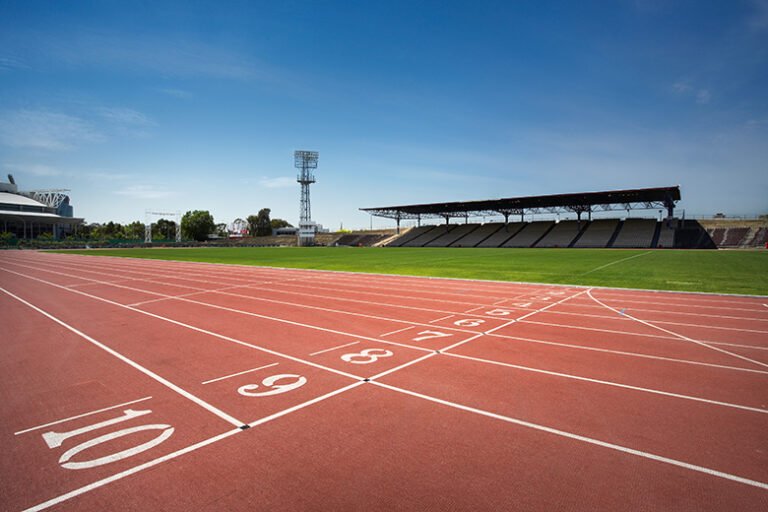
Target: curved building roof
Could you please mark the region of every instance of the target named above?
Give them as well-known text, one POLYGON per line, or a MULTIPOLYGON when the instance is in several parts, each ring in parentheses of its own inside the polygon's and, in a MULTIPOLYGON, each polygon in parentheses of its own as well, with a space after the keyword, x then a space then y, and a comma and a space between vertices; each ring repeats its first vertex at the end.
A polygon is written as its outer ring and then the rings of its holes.
POLYGON ((18 194, 11 193, 5 192, 0 192, 0 205, 8 205, 31 206, 47 208, 47 205, 46 205, 28 197, 18 194))

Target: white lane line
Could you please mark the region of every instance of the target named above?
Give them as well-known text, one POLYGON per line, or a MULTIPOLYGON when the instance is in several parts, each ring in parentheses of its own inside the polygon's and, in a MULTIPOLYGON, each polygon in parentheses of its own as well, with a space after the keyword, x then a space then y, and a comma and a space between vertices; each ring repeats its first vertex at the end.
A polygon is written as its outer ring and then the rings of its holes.
MULTIPOLYGON (((299 303, 232 293, 224 291, 216 291, 220 294, 249 300, 262 301, 294 306, 368 318, 380 319, 400 323, 408 323, 402 320, 347 311, 326 308, 299 303)), ((370 305, 384 305, 403 309, 412 310, 448 313, 454 313, 434 309, 400 305, 336 297, 324 296, 313 294, 312 297, 317 298, 321 297, 339 301, 359 303, 370 305)), ((768 333, 765 331, 749 330, 718 326, 711 326, 663 321, 657 321, 657 323, 698 327, 706 327, 723 330, 741 332, 768 333)), ((563 311, 557 311, 553 314, 605 319, 616 318, 611 316, 563 311)), ((125 287, 123 288, 166 297, 173 297, 166 294, 148 291, 140 288, 125 287)), ((94 280, 91 278, 85 278, 69 274, 61 274, 61 270, 57 267, 57 274, 66 275, 80 279, 94 280)), ((304 293, 279 291, 275 290, 279 293, 285 293, 302 296, 308 296, 304 293)), ((50 271, 37 267, 28 267, 50 273, 50 271)), ((484 315, 483 318, 491 318, 498 319, 498 317, 484 315)), ((412 323, 427 326, 431 324, 412 322, 412 323)), ((160 281, 142 280, 144 281, 161 283, 160 281)), ((592 308, 601 308, 597 304, 592 308)), ((112 286, 121 287, 111 282, 112 286)), ((741 319, 741 317, 731 317, 735 319, 741 319)), ((242 287, 250 288, 249 284, 242 287)), ((112 276, 114 272, 105 275, 112 276)), ((142 281, 137 278, 132 281, 142 281)), ((18 263, 14 265, 25 266, 18 263)), ((204 289, 201 291, 210 291, 204 289)), ((464 330, 451 328, 455 330, 464 330)))
MULTIPOLYGON (((656 329, 681 339, 724 354, 749 362, 762 367, 768 368, 768 364, 719 348, 674 332, 637 318, 625 313, 624 317, 638 322, 649 327, 656 329)), ((614 308, 605 304, 596 298, 588 290, 586 294, 597 303, 612 311, 617 312, 614 308)))
POLYGON ((430 353, 400 365, 375 375, 369 378, 370 381, 380 378, 422 361, 435 356, 439 354, 436 352, 430 353))
MULTIPOLYGON (((249 272, 259 275, 274 272, 284 275, 303 275, 315 280, 324 275, 334 279, 333 283, 337 285, 339 276, 357 279, 364 278, 377 282, 385 283, 390 290, 393 282, 402 288, 401 284, 416 281, 430 281, 440 285, 437 289, 441 293, 445 291, 444 283, 466 286, 466 282, 473 286, 472 290, 492 290, 499 291, 499 287, 507 287, 514 286, 525 289, 527 287, 534 291, 547 287, 564 288, 588 288, 584 286, 560 284, 461 278, 449 278, 430 276, 411 276, 390 274, 308 269, 296 269, 272 266, 258 266, 242 264, 199 262, 177 260, 151 260, 159 265, 150 266, 153 271, 166 269, 172 265, 179 266, 185 269, 209 267, 230 269, 234 267, 239 271, 249 272)), ((629 295, 633 297, 649 295, 656 295, 660 297, 673 296, 680 298, 720 304, 743 304, 746 299, 764 299, 765 295, 758 295, 656 290, 644 290, 616 287, 596 287, 609 293, 629 295)), ((119 262, 121 266, 128 264, 143 263, 151 263, 146 259, 111 256, 50 254, 41 253, 34 255, 36 259, 13 257, 16 261, 20 260, 35 263, 54 258, 58 260, 64 259, 68 261, 86 259, 119 262)), ((12 262, 6 257, 7 262, 12 262)))
POLYGON ((430 324, 438 322, 446 319, 451 318, 456 316, 455 314, 451 314, 434 320, 429 321, 430 324))
POLYGON ((362 385, 366 383, 362 380, 348 385, 336 390, 284 410, 248 424, 251 428, 273 420, 290 413, 327 399, 362 385))
POLYGON ((415 326, 411 326, 393 331, 381 335, 378 337, 385 337, 411 329, 415 328, 415 326))
MULTIPOLYGON (((330 311, 373 318, 390 320, 398 322, 404 322, 401 320, 381 317, 348 312, 345 311, 329 310, 330 311)), ((576 316, 587 316, 599 318, 612 318, 602 315, 594 315, 564 312, 563 312, 557 311, 559 312, 549 312, 552 313, 576 316)), ((532 314, 543 311, 557 304, 555 303, 546 306, 528 314, 524 315, 519 318, 524 319, 530 317, 532 314)), ((263 299, 237 294, 231 294, 225 293, 226 295, 230 295, 234 297, 242 297, 248 299, 272 301, 271 299, 263 299)), ((500 329, 515 322, 521 320, 517 319, 501 325, 496 328, 489 331, 489 333, 493 333, 493 331, 500 329)), ((295 303, 276 301, 277 303, 289 304, 301 307, 308 307, 304 305, 295 303)), ((615 351, 609 351, 613 353, 620 353, 631 357, 634 353, 615 351)), ((412 328, 412 327, 411 327, 395 331, 392 333, 388 333, 380 337, 387 336, 391 334, 412 328)), ((473 331, 467 331, 460 329, 451 328, 451 329, 469 333, 473 333, 473 331)), ((573 328, 575 326, 563 325, 564 328, 573 328)), ((143 291, 143 290, 127 287, 127 289, 143 291)), ((640 357, 648 357, 648 356, 641 354, 636 354, 640 357)), ((693 364, 706 364, 692 361, 690 362, 693 364)), ((416 348, 410 345, 400 345, 402 346, 406 346, 410 348, 416 348)), ((563 302, 567 299, 562 299, 559 303, 563 302)), ((578 293, 573 296, 574 298, 580 294, 578 293)), ((429 325, 420 323, 417 325, 429 325)), ((660 361, 666 359, 660 357, 660 361)), ((730 368, 725 366, 719 366, 725 368, 730 368)), ((151 294, 156 292, 147 292, 151 294)), ((406 305, 402 307, 408 308, 406 305)), ((636 333, 628 333, 632 335, 636 333)), ((683 360, 675 360, 679 362, 683 360)), ((377 303, 369 303, 372 304, 379 304, 377 303)), ((327 310, 324 308, 318 308, 321 309, 327 310)), ((367 301, 360 301, 368 303, 367 301)), ((584 293, 583 289, 581 293, 584 293)), ((496 319, 497 317, 491 317, 496 319)), ((526 322, 528 320, 522 320, 526 322)), ((688 323, 683 325, 689 325, 688 323)), ((532 341, 531 339, 526 341, 532 341)), ((581 348, 580 346, 575 348, 581 348)))
MULTIPOLYGON (((678 338, 671 336, 656 334, 652 334, 632 332, 581 326, 543 322, 530 320, 526 320, 520 323, 522 323, 568 329, 575 329, 614 334, 644 338, 649 338, 653 341, 658 340, 677 340, 678 338)), ((759 346, 707 340, 699 340, 709 344, 751 349, 760 350, 768 350, 768 346, 759 346)))
POLYGON ((202 382, 203 385, 223 380, 238 376, 249 373, 275 366, 280 363, 273 363, 266 365, 262 366, 235 373, 202 382))
POLYGON ((326 349, 309 354, 311 356, 313 356, 332 351, 342 348, 354 345, 360 343, 359 341, 355 341, 350 343, 333 347, 328 349, 326 349))
MULTIPOLYGON (((205 440, 132 468, 74 490, 27 509, 22 512, 37 512, 48 508, 134 474, 217 442, 239 433, 248 431, 237 428, 205 440)), ((281 417, 364 384, 363 380, 354 383, 271 415, 260 419, 248 424, 252 428, 263 424, 281 417)))
POLYGON ((0 286, 0 291, 10 296, 82 338, 113 356, 117 358, 189 400, 235 426, 240 426, 245 423, 237 419, 180 387, 132 360, 120 353, 98 341, 38 307, 5 289, 0 286))
POLYGON ((584 276, 603 269, 616 264, 636 258, 650 254, 654 251, 647 251, 647 252, 635 255, 618 260, 595 268, 587 272, 580 274, 580 276, 584 276))
POLYGON ((143 398, 123 403, 97 410, 92 411, 67 418, 19 431, 14 433, 14 435, 19 435, 44 428, 63 423, 73 420, 83 418, 92 415, 137 403, 151 399, 153 397, 149 396, 143 398))
POLYGON ((123 304, 77 290, 68 289, 54 283, 50 282, 31 276, 23 274, 4 268, 0 268, 0 270, 20 276, 24 278, 36 281, 96 300, 102 302, 109 304, 176 325, 223 340, 277 356, 351 378, 357 380, 363 379, 359 376, 282 353, 217 333, 200 328, 178 321, 139 309, 130 307, 123 304))
POLYGON ((507 363, 454 353, 445 353, 445 355, 452 357, 516 369, 524 371, 586 382, 653 394, 688 400, 760 413, 764 414, 768 414, 768 409, 764 409, 708 399, 636 386, 614 382, 551 371, 507 363))
POLYGON ((204 291, 198 291, 176 296, 172 296, 160 297, 143 301, 126 304, 131 307, 136 307, 157 302, 164 301, 172 300, 176 298, 192 296, 205 293, 208 293, 204 291))
POLYGON ((648 459, 668 464, 701 473, 763 489, 768 489, 768 483, 761 482, 741 477, 709 468, 692 464, 647 452, 569 432, 511 417, 452 402, 372 380, 372 384, 400 393, 461 410, 555 435, 648 459))
POLYGON ((440 349, 440 352, 446 352, 472 341, 485 335, 484 333, 480 333, 476 335, 471 337, 440 349))
POLYGON ((514 336, 504 335, 492 334, 488 336, 510 340, 521 341, 523 342, 564 347, 572 349, 592 351, 625 356, 665 361, 677 363, 703 366, 721 369, 761 374, 768 375, 768 371, 750 368, 746 368, 682 359, 673 358, 648 354, 622 351, 589 346, 571 344, 552 341, 540 340, 514 336))
MULTIPOLYGON (((653 313, 660 313, 668 315, 672 315, 694 317, 702 317, 706 319, 728 319, 758 322, 768 322, 768 318, 758 318, 746 316, 742 316, 726 315, 714 313, 697 313, 685 311, 674 311, 670 309, 660 310, 662 309, 652 309, 640 307, 635 307, 630 304, 635 301, 619 300, 626 309, 636 312, 653 313)), ((571 307, 591 310, 600 309, 600 306, 592 303, 573 303, 571 307)), ((581 314, 575 311, 563 312, 563 314, 581 314)), ((599 317, 610 318, 610 316, 598 315, 593 315, 599 317)))
MULTIPOLYGON (((601 349, 594 347, 590 348, 576 345, 564 344, 559 344, 563 346, 569 346, 577 349, 592 350, 625 355, 629 357, 637 357, 657 359, 661 360, 665 360, 668 358, 650 356, 648 355, 629 352, 617 351, 605 349, 601 349)), ((555 343, 540 340, 536 340, 521 338, 493 333, 492 336, 497 336, 512 339, 520 339, 524 341, 548 344, 553 344, 555 343)), ((30 267, 16 263, 12 264, 35 270, 41 270, 44 272, 51 272, 44 269, 38 269, 35 267, 30 267)), ((730 368, 743 371, 759 371, 723 366, 717 366, 724 368, 730 368)), ((574 326, 559 324, 552 324, 565 328, 577 328, 574 326)), ((476 332, 460 329, 452 329, 470 334, 474 334, 476 332)), ((394 331, 385 335, 389 335, 394 333, 413 328, 413 326, 403 329, 394 331)), ((708 365, 710 364, 693 361, 687 361, 691 364, 708 365)), ((595 316, 593 315, 580 315, 573 313, 563 313, 576 316, 595 316)), ((671 359, 672 361, 681 362, 686 362, 686 360, 671 359)), ((143 290, 127 287, 124 288, 131 290, 143 291, 143 290)), ((401 346, 405 346, 411 348, 416 348, 411 345, 398 344, 401 346)), ((17 273, 19 276, 29 277, 24 274, 17 273)), ((610 318, 601 315, 599 318, 610 318)), ((12 271, 5 269, 7 272, 15 273, 12 271)), ((629 333, 635 335, 642 335, 637 333, 629 333)), ((382 340, 378 340, 387 343, 393 343, 382 340)), ((502 327, 510 324, 504 324, 499 327, 502 327)), ((51 284, 51 283, 41 280, 47 284, 51 284)), ((157 294, 154 292, 146 292, 148 293, 157 294)), ((96 296, 87 295, 93 298, 96 296)), ((560 312, 549 312, 552 313, 562 313, 560 312)), ((417 324, 420 325, 430 325, 428 324, 417 324)), ((400 322, 401 321, 400 320, 392 320, 400 322)), ((523 322, 529 322, 527 319, 523 322)), ((103 300, 99 296, 98 299, 103 300)), ((496 319, 499 317, 494 317, 492 318, 496 319)), ((135 310, 138 311, 144 311, 140 310, 135 310)), ((417 348, 422 349, 422 347, 417 348)))
MULTIPOLYGON (((395 304, 373 302, 366 300, 354 299, 335 296, 323 295, 316 293, 307 293, 306 289, 329 291, 327 286, 313 286, 303 283, 299 285, 287 285, 291 286, 297 286, 305 292, 300 292, 274 288, 268 290, 272 293, 305 296, 316 298, 325 298, 333 300, 370 304, 388 305, 395 307, 414 310, 436 312, 447 312, 440 309, 418 307, 395 304)), ((345 289, 339 291, 347 293, 384 296, 390 298, 398 298, 413 299, 413 296, 394 295, 390 292, 383 293, 345 289)), ((90 270, 94 266, 88 266, 85 271, 98 274, 112 276, 115 272, 130 271, 120 267, 116 268, 98 266, 108 272, 95 272, 90 270)), ((428 297, 417 297, 423 301, 440 302, 452 304, 477 304, 477 300, 473 302, 439 299, 428 297)), ((172 286, 178 286, 170 283, 166 283, 158 278, 152 279, 148 278, 129 278, 128 281, 141 281, 172 286)), ((256 290, 268 283, 252 282, 241 286, 256 290)), ((84 271, 83 265, 68 263, 68 270, 84 271)), ((201 283, 209 283, 213 281, 185 279, 191 281, 201 283)), ((261 300, 277 300, 251 296, 252 299, 261 300)), ((490 307, 486 304, 479 307, 490 307)), ((289 281, 300 280, 296 278, 289 281)), ((56 267, 58 271, 61 267, 56 267)))
POLYGON ((166 296, 133 303, 127 305, 132 307, 136 307, 147 304, 162 301, 170 300, 208 293, 230 290, 236 288, 241 288, 249 285, 234 285, 214 290, 202 290, 176 296, 166 296))
POLYGON ((209 445, 244 431, 239 428, 237 428, 197 443, 190 446, 126 470, 84 486, 24 510, 23 512, 37 512, 56 505, 68 500, 129 476, 167 461, 209 445))
MULTIPOLYGON (((223 310, 282 323, 345 336, 352 337, 424 351, 429 350, 420 347, 378 339, 299 322, 237 309, 210 303, 198 301, 187 298, 183 298, 121 285, 110 285, 119 288, 147 293, 164 297, 175 298, 180 301, 196 304, 215 309, 223 310)), ((389 321, 399 323, 407 323, 429 327, 431 324, 412 322, 402 320, 332 309, 260 298, 224 292, 218 292, 224 295, 240 298, 264 301, 300 307, 306 309, 312 309, 335 313, 389 321)), ((85 294, 135 311, 145 311, 93 295, 85 294)), ((13 263, 13 265, 49 273, 55 273, 59 275, 69 275, 62 272, 55 272, 13 263)), ((32 277, 3 268, 4 271, 33 279, 38 279, 32 277)), ((53 286, 61 286, 48 281, 39 280, 53 286)), ((63 288, 76 294, 80 291, 62 287, 63 288)), ((459 329, 454 330, 474 334, 474 331, 467 331, 459 329)), ((100 283, 97 279, 93 281, 100 283)))
MULTIPOLYGON (((151 316, 173 323, 184 326, 188 328, 202 332, 230 341, 243 344, 259 350, 266 350, 240 341, 225 337, 221 335, 203 330, 162 317, 145 312, 145 311, 136 309, 134 311, 151 316)), ((123 305, 115 302, 75 290, 66 290, 73 293, 77 293, 105 302, 113 304, 120 307, 127 307, 123 305)), ((6 269, 2 270, 30 279, 42 282, 53 286, 62 288, 61 286, 54 283, 50 283, 41 279, 29 276, 6 269)), ((320 367, 333 372, 350 376, 350 374, 330 368, 320 367)), ((281 354, 268 351, 268 353, 273 353, 290 359, 292 357, 281 354)), ((315 366, 319 366, 309 362, 301 360, 298 361, 315 366)), ((490 336, 497 336, 511 338, 510 337, 493 334, 490 336)), ((355 379, 362 379, 358 376, 351 376, 355 379)), ((635 357, 645 357, 640 354, 635 357)), ((603 351, 603 349, 594 349, 599 351, 603 351)))
MULTIPOLYGON (((741 328, 721 326, 712 324, 697 324, 682 322, 678 322, 666 320, 660 320, 650 319, 649 321, 659 324, 665 324, 692 327, 740 332, 746 332, 764 334, 768 334, 768 331, 764 330, 747 329, 741 328)), ((603 320, 626 320, 626 318, 618 318, 614 315, 598 315, 587 313, 582 313, 570 311, 554 311, 549 313, 556 315, 573 316, 585 318, 593 318, 603 320)), ((722 318, 740 320, 754 320, 750 318, 746 319, 742 317, 726 317, 714 315, 702 315, 711 318, 722 318)), ((638 311, 636 308, 632 310, 638 311)), ((617 314, 620 311, 616 310, 617 314)))
POLYGON ((527 318, 536 314, 541 313, 553 307, 561 304, 578 296, 588 292, 590 290, 583 290, 567 297, 531 312, 502 324, 494 328, 488 330, 483 333, 486 334, 492 334, 496 331, 508 326, 514 323, 522 321, 527 318))

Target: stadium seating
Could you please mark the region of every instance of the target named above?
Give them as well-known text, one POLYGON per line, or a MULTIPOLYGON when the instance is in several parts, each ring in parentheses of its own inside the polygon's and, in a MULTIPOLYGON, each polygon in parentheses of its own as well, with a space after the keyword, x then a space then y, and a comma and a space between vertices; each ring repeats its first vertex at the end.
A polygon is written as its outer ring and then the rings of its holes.
POLYGON ((587 248, 598 248, 607 247, 608 244, 619 224, 618 219, 599 219, 591 222, 586 229, 580 238, 574 243, 574 247, 587 248))
POLYGON ((750 227, 731 227, 726 230, 725 238, 719 246, 724 247, 739 247, 745 244, 746 240, 745 239, 750 231, 750 227))
POLYGON ((424 226, 413 228, 406 232, 402 235, 391 242, 386 246, 390 247, 398 247, 409 241, 414 239, 437 227, 433 225, 427 225, 429 226, 424 226))
POLYGON ((542 221, 529 223, 513 237, 502 245, 502 247, 531 247, 540 239, 555 225, 554 221, 542 221))
POLYGON ((495 223, 487 223, 489 224, 476 225, 476 229, 449 245, 452 247, 473 247, 487 238, 492 234, 503 226, 503 224, 495 223))
MULTIPOLYGON (((520 231, 526 224, 524 223, 508 223, 505 230, 505 226, 502 222, 501 224, 492 224, 499 227, 488 237, 476 245, 476 247, 500 247, 505 242, 520 231)), ((490 224, 486 226, 492 226, 490 224)))
POLYGON ((547 247, 551 248, 560 247, 568 247, 577 236, 586 223, 570 220, 556 223, 554 227, 534 246, 539 247, 547 247))
POLYGON ((457 226, 449 232, 442 235, 428 243, 424 246, 433 247, 447 247, 473 231, 480 226, 477 224, 463 224, 457 226))
POLYGON ((345 246, 368 247, 373 246, 374 244, 391 236, 390 234, 381 234, 377 233, 371 234, 345 234, 336 240, 333 245, 340 246, 345 246))
POLYGON ((439 225, 417 237, 410 240, 401 245, 404 247, 422 247, 426 245, 437 238, 438 238, 453 230, 458 226, 455 225, 439 225))
POLYGON ((655 234, 657 221, 654 219, 626 219, 617 237, 613 244, 613 247, 620 248, 650 248, 655 234))
POLYGON ((721 246, 723 244, 727 230, 727 228, 710 228, 706 230, 710 236, 712 240, 717 246, 721 246))
POLYGON ((667 225, 666 223, 662 223, 660 229, 659 238, 656 246, 659 248, 673 248, 675 239, 675 228, 667 225))
POLYGON ((759 227, 761 228, 756 228, 754 234, 752 238, 749 242, 749 245, 753 247, 765 247, 768 242, 768 228, 764 227, 759 227))

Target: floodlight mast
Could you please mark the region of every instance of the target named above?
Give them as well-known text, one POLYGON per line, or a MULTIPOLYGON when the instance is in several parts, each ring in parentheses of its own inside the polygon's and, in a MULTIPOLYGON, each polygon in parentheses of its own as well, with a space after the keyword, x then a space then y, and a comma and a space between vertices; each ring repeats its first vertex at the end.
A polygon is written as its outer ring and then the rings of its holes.
POLYGON ((310 192, 309 185, 316 182, 312 170, 317 168, 319 153, 315 151, 310 151, 298 150, 294 152, 294 164, 297 169, 300 169, 300 173, 297 177, 297 181, 301 186, 300 215, 298 239, 299 246, 314 245, 315 225, 311 219, 310 192))

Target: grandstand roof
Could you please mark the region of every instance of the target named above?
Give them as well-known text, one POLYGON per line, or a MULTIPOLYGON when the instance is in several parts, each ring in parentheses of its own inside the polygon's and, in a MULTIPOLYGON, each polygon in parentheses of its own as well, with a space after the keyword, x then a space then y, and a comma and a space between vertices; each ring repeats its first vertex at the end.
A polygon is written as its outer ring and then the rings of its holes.
POLYGON ((471 216, 520 214, 525 212, 534 213, 544 212, 550 213, 574 212, 579 214, 584 212, 618 210, 672 208, 681 198, 679 186, 668 187, 550 195, 471 201, 421 204, 368 208, 360 208, 371 215, 399 219, 441 217, 467 217, 471 216))

